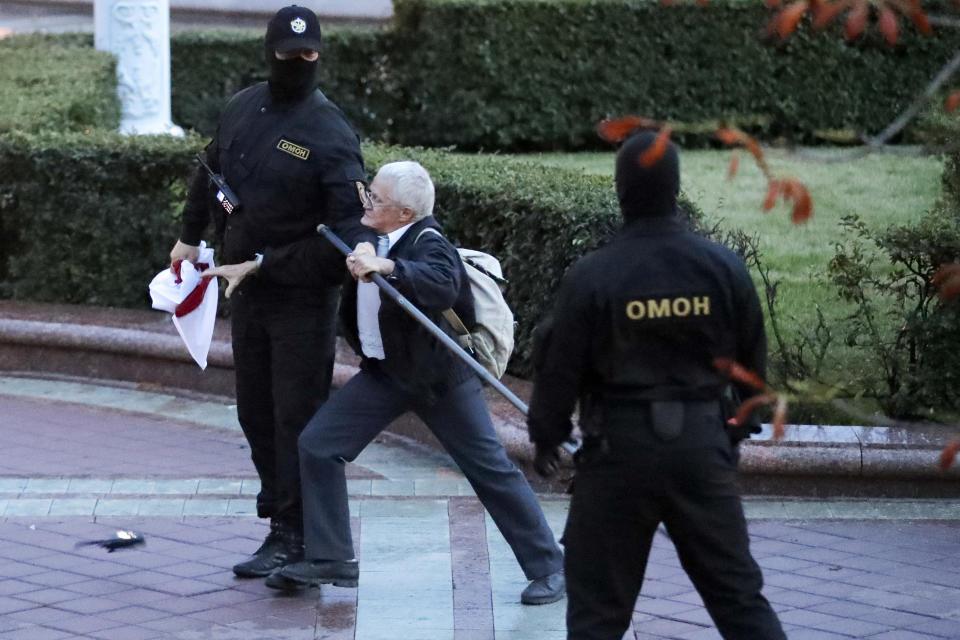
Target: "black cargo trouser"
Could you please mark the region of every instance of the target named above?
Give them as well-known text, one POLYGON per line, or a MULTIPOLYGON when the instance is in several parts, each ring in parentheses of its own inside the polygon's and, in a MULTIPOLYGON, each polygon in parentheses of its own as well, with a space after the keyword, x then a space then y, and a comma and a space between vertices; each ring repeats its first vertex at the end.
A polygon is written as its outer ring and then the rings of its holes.
POLYGON ((312 290, 268 288, 264 283, 253 280, 237 291, 231 300, 232 340, 236 378, 238 419, 251 449, 251 456, 261 482, 257 503, 258 516, 271 519, 297 531, 302 530, 302 507, 297 440, 305 425, 328 397, 335 355, 336 316, 339 288, 312 290))
POLYGON ((700 594, 721 635, 728 640, 778 640, 786 638, 775 613, 761 593, 762 575, 749 550, 749 540, 737 483, 734 451, 728 437, 716 402, 686 403, 683 433, 667 443, 652 431, 648 407, 641 405, 606 410, 603 428, 608 444, 603 450, 586 448, 579 457, 572 501, 564 536, 568 602, 567 618, 568 640, 620 640, 630 624, 635 602, 640 592, 651 544, 659 523, 664 522, 682 566, 700 594))

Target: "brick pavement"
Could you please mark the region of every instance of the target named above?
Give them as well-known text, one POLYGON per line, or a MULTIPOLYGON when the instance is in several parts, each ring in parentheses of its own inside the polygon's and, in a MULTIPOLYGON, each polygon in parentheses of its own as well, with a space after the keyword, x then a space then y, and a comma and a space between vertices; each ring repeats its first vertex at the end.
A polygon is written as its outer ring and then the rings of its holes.
MULTIPOLYGON (((350 467, 351 510, 361 569, 359 589, 325 588, 290 597, 266 589, 260 580, 236 580, 228 568, 254 548, 266 533, 266 524, 252 515, 257 483, 246 447, 231 418, 232 406, 214 399, 184 399, 134 389, 0 376, 0 639, 125 638, 223 639, 323 638, 365 640, 548 640, 564 638, 563 604, 524 608, 517 600, 525 582, 504 541, 446 455, 390 436, 375 443, 350 467), (77 541, 103 537, 118 529, 134 529, 148 537, 144 547, 110 553, 96 547, 74 548, 77 541)), ((897 639, 960 638, 960 507, 944 500, 800 500, 763 497, 746 500, 754 552, 766 575, 768 595, 793 640, 854 638, 897 639)), ((628 636, 636 639, 719 638, 665 536, 657 536, 646 580, 628 636)), ((550 524, 559 532, 568 506, 564 496, 541 495, 550 524)))

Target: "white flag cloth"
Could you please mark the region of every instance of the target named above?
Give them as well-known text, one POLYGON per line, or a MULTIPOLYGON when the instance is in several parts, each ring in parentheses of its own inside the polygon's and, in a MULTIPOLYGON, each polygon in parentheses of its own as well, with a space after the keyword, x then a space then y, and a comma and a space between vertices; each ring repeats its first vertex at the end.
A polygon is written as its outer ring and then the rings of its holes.
POLYGON ((214 278, 203 278, 202 269, 214 267, 213 249, 201 242, 199 255, 196 265, 187 261, 182 261, 179 266, 179 277, 167 268, 158 273, 150 283, 149 288, 153 308, 171 313, 173 322, 191 355, 200 367, 205 370, 215 322, 218 302, 218 288, 214 278))

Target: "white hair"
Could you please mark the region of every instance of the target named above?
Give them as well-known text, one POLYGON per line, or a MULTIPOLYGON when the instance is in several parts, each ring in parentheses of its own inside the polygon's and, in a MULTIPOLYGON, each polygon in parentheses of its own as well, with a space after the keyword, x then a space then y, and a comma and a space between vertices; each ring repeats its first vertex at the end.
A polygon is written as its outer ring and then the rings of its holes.
POLYGON ((435 200, 435 189, 431 178, 425 167, 414 161, 400 161, 384 164, 376 175, 389 181, 392 189, 391 198, 394 203, 402 207, 410 208, 414 213, 414 221, 419 220, 432 214, 435 200))

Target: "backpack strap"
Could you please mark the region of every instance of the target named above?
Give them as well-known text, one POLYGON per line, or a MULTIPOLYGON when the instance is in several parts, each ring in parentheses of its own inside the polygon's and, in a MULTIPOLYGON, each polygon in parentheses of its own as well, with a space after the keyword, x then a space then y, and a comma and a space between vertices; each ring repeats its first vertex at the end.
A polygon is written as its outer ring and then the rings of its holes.
MULTIPOLYGON (((468 336, 471 334, 460 318, 452 308, 448 308, 442 312, 443 317, 447 320, 455 331, 461 336, 468 336)), ((423 228, 414 240, 415 245, 426 232, 431 232, 443 238, 443 234, 431 227, 423 228)))

